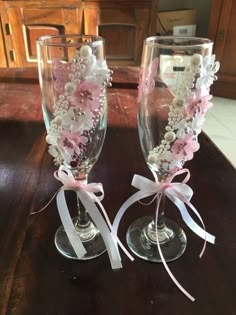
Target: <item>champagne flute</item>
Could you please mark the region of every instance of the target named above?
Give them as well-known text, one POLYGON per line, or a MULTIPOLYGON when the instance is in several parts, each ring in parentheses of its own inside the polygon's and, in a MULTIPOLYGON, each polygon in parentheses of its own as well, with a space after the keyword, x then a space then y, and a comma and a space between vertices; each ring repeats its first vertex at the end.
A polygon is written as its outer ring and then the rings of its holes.
MULTIPOLYGON (((199 149, 198 136, 201 131, 206 111, 212 106, 209 90, 210 86, 216 78, 215 74, 219 68, 219 63, 215 62, 215 56, 211 54, 213 44, 209 39, 182 37, 150 37, 144 41, 141 66, 138 99, 138 127, 140 143, 144 158, 149 168, 158 182, 167 183, 171 181, 175 175, 179 173, 185 163, 193 158, 194 153, 199 149)), ((146 216, 138 219, 130 225, 126 237, 128 245, 133 252, 139 257, 149 261, 162 262, 157 245, 157 238, 165 261, 172 261, 180 257, 185 251, 187 239, 183 229, 176 223, 166 217, 164 212, 165 206, 165 194, 161 193, 157 195, 157 202, 160 207, 157 224, 152 216, 146 216)))
MULTIPOLYGON (((75 180, 79 181, 83 184, 87 184, 88 175, 96 162, 101 151, 105 136, 107 124, 107 86, 110 86, 111 72, 108 68, 105 60, 104 41, 101 37, 85 35, 56 35, 54 36, 42 36, 37 41, 38 68, 42 99, 42 111, 47 133, 46 140, 49 146, 48 150, 53 158, 56 165, 64 165, 72 173, 75 180)), ((77 199, 78 215, 72 219, 77 233, 87 253, 81 259, 85 260, 95 258, 105 252, 106 248, 100 232, 83 206, 77 199)), ((55 236, 55 244, 58 251, 67 258, 78 259, 63 227, 59 226, 55 236)))

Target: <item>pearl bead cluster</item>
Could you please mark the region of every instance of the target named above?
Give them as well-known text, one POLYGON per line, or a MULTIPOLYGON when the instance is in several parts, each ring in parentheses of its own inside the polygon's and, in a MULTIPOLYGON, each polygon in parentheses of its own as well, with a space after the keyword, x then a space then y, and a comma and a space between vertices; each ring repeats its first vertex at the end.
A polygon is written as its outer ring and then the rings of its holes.
MULTIPOLYGON (((183 100, 182 107, 183 108, 179 108, 179 106, 176 110, 175 105, 173 106, 171 105, 169 106, 170 110, 168 114, 168 126, 167 124, 166 129, 167 131, 176 130, 178 125, 177 126, 178 122, 184 117, 183 111, 184 113, 184 102, 183 100)), ((175 98, 173 101, 174 104, 175 100, 175 98)))
MULTIPOLYGON (((105 98, 105 90, 107 86, 111 86, 111 79, 112 72, 108 69, 105 61, 99 61, 93 53, 92 48, 88 45, 84 45, 78 50, 76 52, 74 56, 66 66, 65 69, 68 69, 69 73, 67 74, 69 81, 64 83, 64 93, 61 93, 62 89, 58 90, 59 94, 53 106, 53 114, 54 118, 51 120, 46 141, 50 144, 49 149, 49 153, 53 155, 56 164, 61 164, 63 157, 61 156, 63 149, 59 147, 58 140, 63 132, 75 133, 79 130, 80 134, 83 138, 83 143, 78 139, 78 144, 72 144, 66 137, 63 141, 63 146, 66 148, 71 149, 71 162, 75 166, 79 163, 80 166, 83 162, 85 167, 87 156, 86 157, 87 146, 91 141, 91 137, 94 133, 103 111, 106 99, 105 98), (94 82, 101 87, 98 102, 99 100, 99 105, 97 109, 91 111, 86 129, 81 131, 75 127, 77 120, 79 124, 81 116, 85 115, 85 112, 77 106, 76 108, 71 107, 71 98, 76 91, 79 84, 87 80, 87 78, 94 78, 94 82), (73 145, 77 145, 78 149, 73 150, 73 145), (86 143, 84 145, 84 139, 87 139, 86 143), (59 155, 57 157, 55 152, 59 155)), ((80 101, 81 105, 87 101, 94 101, 93 92, 85 88, 80 91, 80 101)), ((60 68, 61 64, 55 63, 55 66, 60 68)))
POLYGON ((195 54, 191 57, 190 64, 185 67, 184 76, 177 87, 177 90, 175 91, 177 96, 182 97, 182 99, 184 99, 191 98, 191 94, 192 94, 191 90, 194 86, 194 84, 196 77, 200 72, 200 68, 203 60, 202 56, 199 54, 195 54))
POLYGON ((58 99, 55 103, 53 108, 54 110, 54 116, 60 116, 66 114, 67 111, 69 106, 69 100, 68 93, 63 94, 65 95, 59 95, 58 99))
POLYGON ((175 96, 169 106, 168 120, 168 124, 165 128, 165 132, 161 141, 160 145, 156 147, 149 152, 148 161, 152 166, 156 165, 161 176, 167 176, 170 170, 176 168, 181 168, 185 160, 174 161, 171 154, 171 148, 178 136, 183 133, 186 134, 192 132, 194 135, 194 130, 190 128, 191 122, 189 118, 185 117, 185 111, 186 103, 191 99, 192 95, 191 91, 194 86, 194 84, 196 77, 200 71, 200 69, 202 62, 202 55, 196 54, 191 57, 190 63, 185 69, 184 75, 180 83, 175 92, 175 96), (180 130, 180 122, 182 126, 184 121, 184 128, 180 130))

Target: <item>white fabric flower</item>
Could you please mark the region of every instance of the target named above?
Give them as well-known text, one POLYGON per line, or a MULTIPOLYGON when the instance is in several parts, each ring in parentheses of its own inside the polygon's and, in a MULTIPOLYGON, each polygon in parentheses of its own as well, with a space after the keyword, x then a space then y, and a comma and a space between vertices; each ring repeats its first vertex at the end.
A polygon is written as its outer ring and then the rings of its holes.
POLYGON ((61 165, 63 161, 62 155, 61 154, 57 146, 53 145, 50 145, 48 149, 49 154, 54 158, 54 161, 56 165, 61 165))
POLYGON ((176 127, 175 129, 177 130, 176 135, 177 138, 182 138, 187 132, 188 134, 189 129, 188 122, 184 119, 181 120, 177 123, 175 127, 176 127))
POLYGON ((93 126, 93 115, 91 111, 86 111, 82 113, 78 109, 74 107, 70 107, 66 115, 63 116, 63 119, 62 124, 65 129, 69 130, 74 133, 80 132, 81 134, 85 130, 90 130, 93 126))
POLYGON ((165 151, 160 155, 160 159, 167 161, 171 161, 172 159, 172 155, 170 151, 165 151))
POLYGON ((192 123, 192 128, 196 133, 197 135, 200 134, 201 130, 205 120, 204 116, 198 115, 194 117, 193 116, 192 123))
POLYGON ((213 56, 205 56, 203 59, 203 61, 202 66, 200 72, 200 77, 197 79, 196 86, 197 89, 205 88, 209 88, 212 84, 217 78, 217 76, 215 75, 218 71, 220 67, 220 63, 217 61, 215 61, 215 55, 211 55, 213 56))
POLYGON ((96 82, 99 86, 103 86, 104 81, 105 81, 110 78, 110 71, 107 66, 107 64, 105 60, 96 60, 93 65, 93 67, 91 67, 89 72, 86 75, 86 80, 94 80, 94 77, 96 77, 96 82))

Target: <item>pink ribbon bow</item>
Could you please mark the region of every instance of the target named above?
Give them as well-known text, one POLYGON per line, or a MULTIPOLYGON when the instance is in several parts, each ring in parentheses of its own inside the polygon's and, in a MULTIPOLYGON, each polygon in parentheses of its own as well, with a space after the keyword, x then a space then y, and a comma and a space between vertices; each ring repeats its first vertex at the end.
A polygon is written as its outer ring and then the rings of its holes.
POLYGON ((157 204, 155 216, 155 221, 157 245, 160 256, 163 264, 166 270, 173 281, 176 285, 191 301, 195 300, 180 284, 171 272, 168 266, 162 253, 158 237, 157 224, 160 202, 162 195, 165 194, 176 206, 179 210, 184 221, 191 230, 200 237, 204 239, 204 243, 203 247, 199 256, 201 258, 205 250, 206 245, 206 241, 214 244, 215 240, 214 236, 206 232, 204 223, 200 215, 193 205, 189 202, 193 194, 192 189, 185 183, 189 180, 190 176, 189 170, 184 169, 177 172, 172 176, 168 178, 167 182, 159 182, 155 173, 153 172, 155 182, 152 181, 144 177, 138 175, 134 175, 132 182, 132 186, 133 186, 140 190, 130 197, 122 206, 119 210, 114 220, 113 225, 114 229, 117 233, 120 221, 126 210, 134 203, 142 199, 150 196, 155 195, 151 202, 153 202, 157 197, 157 204), (192 210, 199 219, 203 227, 201 227, 193 220, 188 211, 185 204, 192 210), (187 173, 182 183, 172 182, 175 176, 179 175, 184 173, 187 173))
POLYGON ((118 244, 129 259, 133 260, 133 258, 125 248, 115 233, 107 214, 101 202, 104 197, 103 187, 101 183, 93 183, 87 184, 74 179, 72 172, 64 166, 60 166, 59 170, 54 173, 56 179, 62 182, 63 186, 58 190, 47 204, 47 205, 37 212, 31 213, 34 214, 43 211, 54 198, 56 195, 57 206, 60 217, 67 236, 78 258, 81 258, 87 253, 79 237, 71 218, 66 201, 64 190, 74 190, 76 193, 78 198, 84 206, 87 211, 98 228, 103 238, 109 257, 112 269, 118 269, 122 268, 121 259, 118 248, 118 244), (96 196, 95 193, 100 193, 100 196, 96 196), (96 203, 100 208, 96 207, 96 203), (102 214, 100 213, 99 209, 101 210, 102 214))

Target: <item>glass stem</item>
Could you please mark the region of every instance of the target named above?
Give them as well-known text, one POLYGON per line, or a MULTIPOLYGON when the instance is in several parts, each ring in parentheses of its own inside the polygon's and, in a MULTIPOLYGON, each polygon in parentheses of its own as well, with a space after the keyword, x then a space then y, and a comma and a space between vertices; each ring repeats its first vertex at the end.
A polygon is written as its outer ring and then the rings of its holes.
MULTIPOLYGON (((165 228, 164 215, 165 203, 166 197, 163 193, 159 195, 160 200, 161 201, 157 200, 157 204, 159 201, 159 208, 157 222, 157 229, 159 230, 163 230, 161 229, 165 228)), ((159 176, 158 179, 159 182, 164 182, 166 181, 166 177, 162 176, 159 176)), ((153 224, 153 228, 155 229, 155 219, 154 217, 152 224, 153 224)))
POLYGON ((78 196, 77 198, 77 202, 78 214, 77 222, 76 220, 75 227, 78 229, 84 228, 88 227, 90 223, 90 219, 88 213, 82 204, 79 200, 78 196))
MULTIPOLYGON (((158 215, 157 222, 157 229, 160 230, 164 228, 165 227, 164 216, 165 200, 165 195, 163 194, 158 198, 161 198, 160 202, 158 215)), ((155 218, 153 218, 152 222, 150 224, 149 228, 151 228, 153 234, 154 233, 156 232, 155 227, 155 218)), ((158 203, 158 200, 157 201, 158 203)))
MULTIPOLYGON (((164 214, 165 200, 165 196, 166 195, 162 194, 158 197, 161 198, 159 206, 158 216, 157 221, 157 225, 158 239, 160 244, 166 243, 168 241, 172 238, 173 234, 167 227, 165 223, 164 214)), ((156 245, 156 240, 157 242, 155 223, 155 218, 153 218, 151 222, 148 224, 144 230, 144 236, 145 234, 147 240, 152 243, 156 245)))
MULTIPOLYGON (((91 219, 89 214, 86 210, 84 206, 77 196, 77 203, 78 215, 75 224, 75 228, 79 235, 81 241, 84 242, 93 241, 99 234, 99 232, 97 228, 91 219)), ((73 173, 74 176, 77 181, 79 180, 82 184, 87 184, 87 175, 82 175, 78 173, 73 173)))
MULTIPOLYGON (((88 213, 83 205, 80 201, 77 195, 77 205, 78 215, 77 219, 75 223, 75 228, 79 230, 86 228, 90 225, 91 221, 88 213)), ((76 170, 72 170, 73 175, 75 179, 75 180, 79 181, 83 184, 87 184, 87 175, 81 174, 76 170)))
MULTIPOLYGON (((165 202, 165 198, 166 198, 165 194, 161 194, 163 195, 160 195, 161 200, 160 201, 159 210, 157 222, 157 227, 158 229, 162 229, 164 226, 165 225, 164 220, 164 216, 165 202)), ((154 223, 154 229, 155 227, 155 221, 154 223)))

